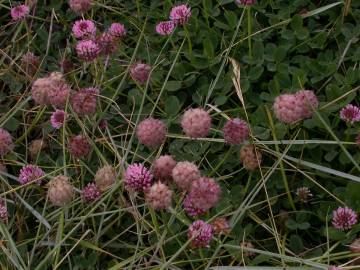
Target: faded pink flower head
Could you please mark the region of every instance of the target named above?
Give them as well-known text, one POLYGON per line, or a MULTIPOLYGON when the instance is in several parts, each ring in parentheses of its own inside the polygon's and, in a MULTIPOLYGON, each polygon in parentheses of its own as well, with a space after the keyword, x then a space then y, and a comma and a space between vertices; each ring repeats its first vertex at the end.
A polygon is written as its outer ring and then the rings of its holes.
POLYGON ((356 122, 360 121, 360 108, 354 105, 350 104, 347 105, 347 106, 340 111, 340 118, 344 121, 352 124, 355 122, 356 122))
POLYGON ((14 21, 18 21, 26 18, 30 12, 30 8, 26 5, 24 4, 20 5, 19 5, 12 8, 10 12, 11 16, 14 21))
POLYGON ((191 138, 195 138, 206 137, 208 134, 210 130, 211 126, 211 118, 208 112, 201 108, 197 108, 193 109, 188 109, 184 114, 181 121, 181 125, 184 132, 187 136, 191 138))
POLYGON ((94 114, 96 110, 97 98, 97 96, 100 92, 98 88, 95 88, 91 87, 89 88, 85 88, 81 89, 72 95, 71 100, 71 104, 73 109, 79 116, 83 116, 90 115, 94 114))
POLYGON ((283 94, 277 97, 276 97, 273 105, 273 109, 277 118, 282 122, 289 124, 294 123, 302 119, 303 108, 301 100, 296 97, 296 95, 292 94, 283 94))
POLYGON ((85 157, 89 155, 91 150, 91 145, 88 140, 84 135, 78 135, 74 137, 72 137, 69 141, 69 142, 68 146, 70 154, 78 158, 80 158, 85 157))
POLYGON ((179 25, 183 25, 187 23, 191 15, 191 8, 184 4, 183 5, 179 5, 172 8, 170 12, 170 20, 174 22, 174 24, 179 25))
POLYGON ((78 39, 91 39, 95 37, 96 31, 96 27, 93 21, 81 19, 82 20, 78 20, 73 24, 72 31, 73 35, 78 39))
POLYGON ((172 21, 161 21, 163 22, 159 22, 156 26, 156 32, 159 34, 164 36, 169 35, 174 31, 175 27, 174 22, 172 21))
POLYGON ((149 170, 143 165, 138 163, 134 163, 134 164, 128 166, 125 172, 125 181, 126 187, 130 190, 140 191, 144 191, 148 189, 151 185, 153 180, 153 176, 149 170))
POLYGON ((177 164, 175 160, 169 155, 163 155, 154 161, 152 168, 152 172, 156 180, 167 180, 171 178, 172 176, 172 171, 176 165, 177 164))
POLYGON ((87 11, 91 8, 92 0, 69 0, 69 4, 71 9, 76 13, 83 13, 87 11))
POLYGON ((192 239, 191 244, 192 248, 208 247, 213 237, 214 231, 213 232, 213 227, 209 224, 201 220, 196 220, 198 221, 193 222, 190 226, 187 234, 189 239, 192 239))
POLYGON ((98 44, 100 48, 102 53, 106 55, 112 54, 112 53, 116 52, 117 48, 117 41, 115 37, 109 33, 107 32, 103 32, 97 39, 97 44, 98 44))
POLYGON ((56 109, 56 111, 52 113, 50 120, 52 127, 56 129, 60 129, 62 126, 64 124, 66 115, 64 111, 62 110, 56 109))
POLYGON ((212 178, 202 177, 198 179, 193 181, 191 185, 189 196, 193 197, 192 198, 192 204, 195 208, 202 209, 206 211, 215 206, 218 202, 221 194, 221 190, 219 184, 212 178))
POLYGON ((110 34, 116 38, 121 38, 125 37, 127 32, 126 29, 124 25, 120 23, 112 23, 109 28, 108 31, 110 34))
MULTIPOLYGON (((45 174, 45 173, 42 169, 35 165, 27 165, 21 168, 18 180, 19 181, 21 185, 23 185, 36 180, 44 176, 45 174)), ((39 180, 35 182, 38 184, 41 184, 41 180, 39 180)))
POLYGON ((71 91, 70 85, 66 84, 68 83, 60 82, 53 82, 52 85, 53 86, 49 89, 48 96, 50 102, 53 106, 62 108, 65 107, 67 101, 71 91))
POLYGON ((97 43, 92 40, 82 40, 78 42, 76 46, 76 50, 78 57, 87 62, 90 62, 96 59, 101 51, 101 49, 97 43))
POLYGON ((3 199, 0 198, 0 221, 6 224, 8 221, 8 213, 7 208, 3 199))
POLYGON ((201 208, 196 207, 193 203, 193 197, 189 195, 187 195, 184 200, 183 203, 183 207, 185 211, 189 216, 194 217, 205 214, 206 212, 207 211, 201 208))
POLYGON ((222 216, 215 218, 211 224, 213 227, 215 235, 216 234, 220 234, 229 235, 231 231, 231 228, 228 221, 225 217, 220 217, 222 216))
POLYGON ((249 136, 249 128, 247 124, 244 120, 237 118, 229 120, 225 123, 223 130, 223 133, 225 141, 226 142, 230 144, 239 144, 245 141, 249 136))
POLYGON ((309 199, 313 197, 313 195, 308 187, 301 187, 296 190, 296 194, 301 202, 305 203, 308 202, 309 199))
POLYGON ((178 162, 172 171, 172 177, 176 184, 180 189, 188 191, 190 189, 191 185, 192 182, 197 179, 200 178, 200 172, 198 168, 194 163, 186 161, 181 161, 183 162, 178 162))
POLYGON ((333 211, 332 224, 335 228, 343 231, 350 230, 354 224, 355 225, 357 222, 357 215, 355 211, 350 208, 346 207, 339 207, 339 208, 333 211))
POLYGON ((101 196, 101 192, 99 188, 96 184, 92 182, 92 183, 87 184, 82 190, 82 196, 85 202, 90 202, 98 200, 101 196))
POLYGON ((151 69, 151 66, 145 63, 143 63, 139 61, 133 64, 130 69, 130 74, 133 80, 137 82, 141 85, 144 85, 147 81, 149 77, 151 69))
POLYGON ((0 128, 0 157, 2 157, 4 156, 11 151, 14 147, 11 135, 10 134, 8 131, 2 128, 0 128))
POLYGON ((241 5, 251 5, 255 4, 256 0, 235 0, 236 4, 241 5))
POLYGON ((145 119, 139 123, 136 129, 136 135, 139 141, 143 144, 150 148, 152 148, 156 147, 160 145, 164 142, 166 138, 166 134, 167 130, 165 124, 160 120, 150 117, 145 119))
POLYGON ((151 207, 156 210, 164 210, 170 207, 171 206, 172 194, 172 190, 170 190, 168 186, 160 182, 154 184, 147 190, 146 191, 145 196, 146 200, 150 206, 151 207))
POLYGON ((33 75, 36 73, 39 67, 40 61, 39 57, 37 56, 32 52, 29 51, 23 55, 21 59, 21 66, 28 74, 32 76, 33 75))
POLYGON ((301 114, 303 119, 312 117, 314 113, 314 109, 315 111, 318 107, 319 103, 314 91, 308 90, 301 90, 295 93, 295 97, 301 101, 302 103, 301 110, 302 108, 301 114))

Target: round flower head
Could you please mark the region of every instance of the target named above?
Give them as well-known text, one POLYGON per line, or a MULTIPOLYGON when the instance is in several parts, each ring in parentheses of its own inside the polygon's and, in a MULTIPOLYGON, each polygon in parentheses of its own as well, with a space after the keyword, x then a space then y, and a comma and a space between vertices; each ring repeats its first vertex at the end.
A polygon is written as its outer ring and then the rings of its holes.
POLYGON ((96 59, 99 54, 101 51, 101 49, 97 43, 92 40, 82 40, 78 42, 76 46, 76 51, 79 58, 87 62, 91 62, 96 59))
POLYGON ((53 178, 52 179, 49 183, 48 194, 49 200, 56 206, 62 206, 71 201, 73 197, 73 187, 69 182, 69 178, 63 175, 60 175, 53 178))
POLYGON ((118 38, 123 38, 126 34, 126 29, 124 25, 120 23, 112 23, 109 28, 108 31, 113 37, 118 38))
POLYGON ((355 225, 357 222, 357 215, 355 211, 347 207, 339 207, 339 208, 333 211, 332 224, 335 228, 343 231, 350 230, 354 224, 355 225))
POLYGON ((91 145, 86 137, 82 135, 78 135, 74 137, 72 137, 69 141, 69 142, 68 146, 70 154, 74 156, 75 157, 80 158, 85 157, 89 155, 91 150, 91 145))
POLYGON ((105 166, 97 170, 95 177, 95 181, 96 185, 100 188, 101 191, 107 190, 106 189, 115 183, 116 179, 116 175, 115 171, 113 167, 109 165, 105 165, 105 166))
POLYGON ((298 99, 296 95, 290 94, 285 94, 278 96, 275 100, 273 105, 273 109, 277 118, 282 122, 289 124, 294 123, 302 119, 303 115, 303 107, 304 109, 303 102, 299 99, 298 99))
POLYGON ((185 112, 182 118, 181 123, 182 128, 184 132, 187 136, 191 138, 195 138, 206 137, 208 134, 210 130, 211 124, 211 118, 209 114, 204 109, 200 108, 195 108, 197 109, 190 109, 185 112))
POLYGON ((50 120, 52 127, 56 129, 60 129, 62 126, 64 124, 66 115, 64 111, 63 110, 59 110, 57 109, 56 111, 52 113, 50 120))
POLYGON ((53 86, 49 89, 48 96, 50 102, 53 106, 62 108, 65 107, 67 100, 70 95, 71 89, 69 85, 65 83, 61 82, 53 82, 52 85, 53 86))
POLYGON ((36 104, 43 105, 49 105, 50 103, 49 97, 48 94, 50 88, 51 90, 52 84, 52 80, 48 77, 44 78, 40 78, 35 81, 32 86, 31 91, 32 97, 36 104))
POLYGON ((117 45, 116 40, 114 36, 107 32, 104 32, 99 36, 97 40, 97 44, 99 45, 100 49, 103 54, 108 55, 113 53, 116 52, 117 48, 117 45))
POLYGON ((240 160, 246 170, 252 171, 258 168, 261 163, 262 159, 262 156, 260 152, 252 145, 245 145, 247 146, 243 146, 240 151, 240 160))
POLYGON ((349 104, 347 106, 340 111, 340 118, 344 121, 352 124, 352 123, 360 121, 360 108, 356 106, 349 104))
POLYGON ((206 210, 205 210, 201 208, 196 207, 193 202, 193 197, 189 195, 187 195, 184 200, 183 203, 183 207, 185 211, 189 216, 194 217, 202 215, 206 213, 206 210))
POLYGON ((190 226, 187 234, 189 239, 192 239, 191 244, 192 248, 208 247, 212 239, 213 235, 213 227, 209 224, 201 220, 196 220, 198 221, 193 222, 190 226))
POLYGON ((37 158, 36 157, 42 150, 46 148, 47 145, 45 141, 41 139, 37 139, 32 141, 31 142, 29 146, 29 152, 31 159, 37 158))
POLYGON ((10 134, 8 131, 2 128, 0 128, 0 157, 2 157, 4 156, 11 151, 14 147, 11 135, 10 134))
POLYGON ((72 95, 71 100, 71 104, 74 111, 80 116, 91 115, 95 113, 96 109, 97 99, 97 95, 99 94, 99 90, 96 88, 83 88, 78 91, 72 95))
POLYGON ((192 202, 193 206, 199 209, 204 209, 202 210, 206 211, 215 206, 218 202, 220 198, 221 190, 219 184, 212 178, 202 177, 192 182, 189 195, 192 197, 192 202))
POLYGON ((148 189, 151 185, 153 180, 153 176, 149 170, 141 164, 135 163, 136 164, 129 165, 126 170, 125 173, 125 182, 127 189, 137 191, 143 191, 148 189))
POLYGON ((163 155, 154 161, 152 168, 152 172, 154 176, 155 179, 160 180, 166 180, 170 179, 172 175, 172 171, 176 165, 176 161, 169 155, 163 155))
POLYGON ((8 221, 8 213, 7 208, 5 204, 4 199, 3 201, 0 197, 0 220, 1 222, 6 224, 8 221))
POLYGON ((250 258, 255 256, 256 254, 254 252, 246 250, 246 248, 250 248, 253 249, 254 247, 252 243, 250 242, 249 242, 244 241, 240 243, 240 246, 242 250, 241 249, 241 254, 245 257, 246 257, 250 258))
POLYGON ((25 72, 31 76, 35 74, 37 71, 39 67, 40 61, 39 57, 35 55, 35 54, 31 52, 28 52, 24 54, 21 59, 21 67, 25 72))
POLYGON ((96 27, 94 23, 90 20, 86 20, 82 19, 74 22, 72 29, 72 32, 75 38, 80 39, 91 39, 95 37, 96 31, 96 27))
POLYGON ((302 119, 308 118, 312 117, 315 109, 317 109, 318 105, 318 100, 316 96, 313 91, 309 90, 301 90, 295 93, 295 97, 302 102, 302 112, 301 110, 302 119))
POLYGON ((192 182, 197 179, 200 178, 200 172, 197 166, 193 163, 186 161, 181 161, 183 162, 178 162, 172 171, 172 177, 176 184, 180 189, 188 191, 190 188, 192 182))
POLYGON ((139 141, 143 144, 150 148, 153 148, 160 145, 164 142, 166 138, 166 134, 167 130, 165 124, 160 120, 149 117, 139 123, 136 129, 136 135, 139 141))
POLYGON ((37 166, 35 165, 26 165, 20 170, 20 174, 19 175, 18 180, 22 186, 23 185, 26 184, 30 182, 36 181, 37 185, 38 184, 41 184, 41 180, 35 181, 38 179, 43 177, 45 174, 43 170, 37 166))
POLYGON ((312 197, 313 197, 313 195, 308 187, 301 187, 296 190, 296 194, 301 202, 305 203, 309 201, 308 200, 312 197))
POLYGON ((159 35, 163 35, 164 36, 169 35, 174 31, 175 27, 175 26, 173 21, 161 21, 163 22, 159 22, 156 26, 156 31, 159 35))
POLYGON ((355 253, 360 253, 360 238, 356 238, 358 239, 355 239, 349 247, 352 252, 355 253))
POLYGON ((235 0, 236 4, 241 5, 251 5, 255 4, 256 0, 235 0))
POLYGON ((245 141, 249 136, 249 128, 247 124, 244 120, 237 118, 229 120, 225 123, 223 130, 223 133, 225 141, 226 142, 230 144, 239 144, 245 141))
POLYGON ((27 5, 22 4, 12 8, 10 12, 11 16, 14 21, 19 21, 24 19, 29 15, 30 9, 27 5))
POLYGON ((149 77, 151 69, 151 66, 145 63, 139 62, 137 62, 133 64, 130 69, 130 74, 133 80, 137 82, 141 85, 144 85, 147 81, 149 77))
POLYGON ((101 195, 101 192, 98 186, 94 183, 89 183, 89 184, 85 186, 82 190, 82 196, 85 202, 90 202, 95 201, 99 199, 101 195))
POLYGON ((183 25, 187 23, 191 15, 191 8, 184 4, 183 5, 179 5, 172 8, 170 12, 170 20, 174 22, 174 24, 179 25, 183 25))
POLYGON ((214 220, 211 224, 213 227, 215 235, 216 234, 220 234, 229 235, 231 230, 230 231, 230 226, 226 218, 224 217, 218 217, 214 219, 214 220))
POLYGON ((69 0, 69 4, 71 9, 76 13, 83 13, 89 10, 91 7, 92 0, 69 0))
POLYGON ((145 197, 147 202, 150 206, 151 207, 156 210, 164 210, 170 207, 172 198, 172 192, 167 185, 164 184, 160 182, 153 184, 147 191, 146 189, 145 197))

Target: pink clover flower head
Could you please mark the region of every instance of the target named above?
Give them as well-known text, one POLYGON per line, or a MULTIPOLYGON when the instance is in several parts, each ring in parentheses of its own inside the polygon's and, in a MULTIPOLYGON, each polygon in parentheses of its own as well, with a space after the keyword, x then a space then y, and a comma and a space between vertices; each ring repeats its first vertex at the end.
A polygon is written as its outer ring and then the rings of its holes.
POLYGON ((189 239, 192 239, 191 244, 192 248, 208 247, 213 237, 214 231, 212 226, 202 220, 198 220, 194 222, 190 225, 190 226, 187 233, 189 239))
POLYGON ((83 13, 87 11, 91 8, 92 0, 69 0, 69 5, 72 10, 76 13, 83 13))
POLYGON ((241 5, 252 5, 256 3, 256 0, 235 0, 236 4, 241 5))
POLYGON ((101 50, 100 46, 94 41, 92 40, 82 40, 78 42, 76 46, 76 51, 79 58, 87 62, 91 62, 95 60, 98 56, 100 54, 101 50))
POLYGON ((307 90, 301 90, 295 93, 295 97, 301 101, 302 103, 301 110, 302 108, 301 115, 303 119, 312 117, 315 109, 317 109, 319 104, 318 101, 318 100, 314 92, 315 91, 307 90))
POLYGON ((95 201, 99 199, 101 195, 101 192, 98 186, 93 182, 88 184, 82 189, 82 196, 85 202, 90 202, 95 201))
POLYGON ((176 165, 178 163, 169 155, 162 155, 157 159, 153 162, 152 171, 153 174, 155 179, 160 180, 167 180, 171 179, 172 175, 172 171, 176 165))
POLYGON ((119 23, 112 23, 109 28, 108 31, 113 37, 117 38, 121 38, 125 37, 127 32, 125 26, 123 24, 119 23))
POLYGON ((249 128, 247 124, 244 120, 237 118, 235 118, 227 121, 224 126, 223 131, 224 138, 226 143, 233 144, 239 144, 245 141, 249 136, 249 128))
POLYGON ((11 135, 10 134, 8 131, 2 128, 0 128, 0 157, 2 157, 4 156, 11 151, 14 147, 14 146, 11 135))
POLYGON ((133 80, 137 82, 141 85, 144 85, 147 81, 149 77, 151 69, 151 66, 145 63, 143 63, 140 61, 138 61, 131 66, 130 70, 130 74, 133 80))
POLYGON ((23 5, 19 5, 12 8, 10 12, 11 16, 14 21, 19 21, 24 19, 29 15, 30 11, 30 9, 28 5, 22 4, 23 5))
POLYGON ((333 211, 332 221, 332 225, 337 229, 344 231, 349 230, 357 223, 357 215, 355 211, 350 208, 346 207, 339 207, 339 208, 333 211))
POLYGON ((163 22, 159 22, 156 26, 156 32, 160 35, 164 36, 169 35, 174 31, 175 27, 175 26, 173 21, 161 21, 163 22))
POLYGON ((60 129, 63 125, 65 121, 66 115, 64 111, 62 110, 56 109, 56 111, 52 113, 50 120, 52 127, 56 129, 60 129))
POLYGON ((340 111, 340 118, 346 122, 353 124, 355 122, 356 122, 360 121, 360 108, 354 105, 350 104, 347 105, 347 106, 340 111))
POLYGON ((210 130, 211 126, 211 121, 212 121, 210 116, 209 113, 202 108, 194 108, 196 109, 189 108, 183 115, 181 121, 181 125, 184 132, 187 136, 194 139, 207 136, 210 130))
POLYGON ((192 182, 190 191, 189 195, 191 196, 192 200, 192 204, 195 208, 202 209, 206 211, 213 207, 217 204, 220 199, 221 189, 219 185, 213 178, 202 177, 192 182))
MULTIPOLYGON (((23 185, 36 180, 44 176, 45 174, 45 173, 42 169, 35 165, 27 165, 21 168, 18 180, 19 181, 21 185, 23 185)), ((40 185, 41 184, 41 180, 36 181, 36 183, 40 185)))
POLYGON ((172 8, 170 12, 170 20, 174 22, 175 25, 183 25, 187 23, 191 15, 191 8, 184 4, 180 5, 179 5, 172 8))
POLYGON ((188 195, 187 195, 184 200, 183 203, 183 207, 185 211, 189 216, 194 217, 205 214, 206 212, 206 210, 197 207, 193 205, 193 200, 192 196, 188 195))
POLYGON ((112 54, 112 53, 116 52, 117 48, 116 38, 114 36, 107 32, 103 32, 97 39, 97 44, 99 45, 101 52, 105 54, 106 55, 112 54))
POLYGON ((167 130, 165 124, 160 120, 150 117, 141 121, 138 125, 136 129, 136 135, 139 141, 143 144, 149 148, 153 148, 160 145, 164 142, 166 138, 166 134, 167 130))
POLYGON ((96 33, 96 27, 92 20, 86 20, 82 19, 75 22, 72 28, 72 32, 76 39, 90 39, 94 37, 96 33))
POLYGON ((145 198, 150 207, 151 207, 155 210, 163 210, 167 209, 171 206, 172 194, 172 190, 170 190, 168 186, 160 182, 153 184, 150 188, 146 190, 145 198))
POLYGON ((129 190, 140 191, 144 191, 148 189, 152 184, 153 180, 153 176, 149 170, 143 165, 138 163, 134 163, 134 164, 128 166, 125 172, 125 182, 126 186, 129 190))
POLYGON ((69 142, 68 146, 70 154, 77 158, 81 158, 85 157, 89 155, 91 150, 91 145, 87 138, 83 135, 78 135, 74 137, 72 137, 69 141, 69 142))
POLYGON ((99 91, 97 88, 91 87, 89 88, 83 88, 72 95, 71 100, 71 104, 74 111, 80 116, 92 115, 96 112, 97 98, 98 93, 99 95, 99 91))

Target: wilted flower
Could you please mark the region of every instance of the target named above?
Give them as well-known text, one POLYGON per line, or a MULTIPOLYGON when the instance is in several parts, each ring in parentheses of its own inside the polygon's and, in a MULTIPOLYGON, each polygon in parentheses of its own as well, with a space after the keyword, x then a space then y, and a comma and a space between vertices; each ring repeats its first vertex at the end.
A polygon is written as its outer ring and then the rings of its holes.
POLYGON ((101 195, 101 192, 98 186, 94 183, 89 183, 89 184, 85 186, 82 190, 82 195, 84 200, 87 202, 95 201, 99 199, 101 195))
POLYGON ((74 111, 80 116, 91 115, 95 113, 96 109, 97 99, 97 95, 99 94, 99 90, 96 88, 83 88, 78 91, 72 95, 71 100, 71 104, 74 111))
POLYGON ((65 113, 63 110, 59 110, 57 109, 56 111, 52 113, 50 120, 51 124, 53 128, 57 129, 61 128, 65 121, 66 114, 65 113))
POLYGON ((25 165, 20 171, 20 173, 18 179, 18 180, 22 186, 23 185, 33 181, 37 180, 39 181, 36 181, 37 184, 41 184, 41 180, 38 180, 38 179, 42 178, 45 174, 45 173, 42 169, 35 165, 25 165))
POLYGON ((82 40, 78 42, 76 46, 76 51, 78 56, 85 61, 90 62, 96 59, 101 51, 101 49, 97 43, 92 40, 82 40))
POLYGON ((212 239, 214 231, 213 232, 213 227, 209 224, 201 220, 196 220, 198 221, 193 222, 190 226, 187 234, 189 239, 192 239, 191 244, 192 248, 208 247, 212 239))
POLYGON ((91 145, 88 140, 84 135, 78 135, 74 137, 72 137, 69 141, 69 142, 68 146, 70 154, 78 158, 80 158, 85 157, 89 155, 91 150, 91 145))
POLYGON ((172 8, 170 12, 170 20, 174 22, 174 24, 178 25, 182 25, 186 24, 189 19, 191 15, 191 8, 184 4, 183 5, 179 5, 172 8))
POLYGON ((36 139, 31 142, 29 146, 29 151, 31 159, 33 159, 47 146, 46 142, 42 139, 36 139))
POLYGON ((360 108, 351 104, 348 104, 347 106, 340 111, 340 118, 346 122, 352 123, 360 121, 360 108))
POLYGON ((224 138, 226 143, 233 144, 239 144, 245 141, 249 136, 249 128, 247 124, 244 120, 237 118, 229 120, 228 120, 224 126, 223 131, 224 138))
POLYGON ((352 243, 349 248, 350 248, 350 250, 354 253, 360 253, 360 238, 356 238, 358 239, 355 239, 352 243))
POLYGON ((31 52, 28 52, 24 54, 21 59, 21 66, 23 70, 31 76, 35 74, 39 67, 40 61, 39 57, 35 55, 35 54, 31 52))
POLYGON ((161 21, 163 22, 159 22, 156 26, 156 32, 159 34, 164 36, 169 35, 174 31, 175 26, 173 21, 161 21))
POLYGON ((169 155, 163 155, 154 161, 152 168, 152 172, 156 180, 168 180, 172 175, 172 171, 176 165, 176 161, 169 155))
POLYGON ((63 175, 60 175, 53 178, 52 179, 49 183, 48 196, 50 201, 56 206, 62 206, 71 201, 73 197, 73 187, 69 182, 69 178, 63 175))
POLYGON ((147 189, 151 186, 153 180, 153 176, 149 170, 143 165, 142 164, 134 163, 136 164, 129 165, 126 170, 125 173, 125 183, 128 189, 138 191, 143 191, 147 189))
POLYGON ((252 171, 258 168, 261 163, 262 159, 262 155, 261 155, 260 151, 258 151, 256 147, 252 145, 244 145, 240 150, 240 160, 246 170, 252 171))
POLYGON ((82 13, 88 11, 91 7, 92 0, 69 0, 69 4, 71 9, 76 13, 82 13))
POLYGON ((150 206, 151 207, 156 210, 163 210, 169 208, 171 204, 172 196, 172 190, 170 190, 168 186, 160 182, 154 184, 147 190, 146 191, 145 196, 146 200, 150 206))
POLYGON ((151 66, 145 63, 139 62, 137 62, 133 64, 130 69, 130 74, 133 79, 134 80, 140 84, 143 85, 146 83, 149 77, 151 69, 151 66))
POLYGON ((30 12, 30 8, 26 5, 22 4, 12 8, 10 12, 11 16, 14 21, 18 21, 23 19, 28 16, 29 12, 30 12))
POLYGON ((115 183, 116 179, 116 175, 115 171, 113 167, 109 165, 105 165, 105 166, 97 170, 95 177, 95 181, 96 185, 100 188, 101 191, 107 190, 106 189, 115 183))
POLYGON ((350 208, 346 207, 339 207, 339 208, 333 211, 332 224, 335 228, 343 231, 351 229, 353 225, 357 224, 357 215, 355 211, 350 208))
POLYGON ((76 39, 90 39, 95 37, 96 31, 96 27, 92 20, 86 20, 82 19, 74 22, 72 29, 72 32, 76 39))
POLYGON ((14 147, 10 133, 6 130, 2 128, 0 128, 0 157, 1 157, 5 155, 13 149, 14 147))
POLYGON ((224 217, 216 217, 211 224, 213 227, 215 235, 216 234, 220 234, 229 235, 230 233, 230 226, 226 218, 224 217))
POLYGON ((198 168, 194 163, 186 161, 181 161, 183 162, 178 162, 172 171, 172 175, 173 179, 178 187, 183 190, 189 190, 193 181, 199 178, 200 178, 200 172, 198 168))

